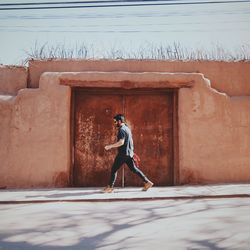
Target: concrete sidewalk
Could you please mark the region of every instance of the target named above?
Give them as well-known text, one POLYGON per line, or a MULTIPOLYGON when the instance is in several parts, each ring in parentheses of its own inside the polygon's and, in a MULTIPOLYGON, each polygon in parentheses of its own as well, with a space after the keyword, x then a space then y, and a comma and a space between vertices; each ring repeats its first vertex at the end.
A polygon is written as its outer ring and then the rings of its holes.
POLYGON ((226 197, 230 198, 235 197, 250 197, 250 183, 248 184, 236 184, 214 185, 195 185, 163 187, 154 187, 145 192, 141 191, 141 188, 137 187, 129 188, 116 188, 114 192, 108 194, 102 192, 102 188, 62 188, 40 189, 4 189, 0 190, 0 204, 30 203, 53 202, 63 201, 88 202, 112 201, 149 200, 155 199, 159 200, 170 199, 184 199, 215 198, 221 198, 226 197))

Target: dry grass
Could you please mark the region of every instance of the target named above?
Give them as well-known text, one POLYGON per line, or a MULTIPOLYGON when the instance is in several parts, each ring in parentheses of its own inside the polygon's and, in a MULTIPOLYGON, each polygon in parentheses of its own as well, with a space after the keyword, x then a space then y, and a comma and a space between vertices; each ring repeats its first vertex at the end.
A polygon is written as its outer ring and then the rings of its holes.
POLYGON ((223 48, 223 46, 216 45, 211 48, 213 49, 199 48, 186 48, 179 43, 175 43, 168 45, 155 45, 151 43, 146 43, 133 51, 128 51, 124 49, 112 47, 110 50, 100 52, 92 45, 90 46, 83 43, 72 47, 66 46, 65 44, 53 46, 46 43, 42 45, 35 43, 34 47, 27 51, 26 52, 27 57, 24 62, 24 65, 28 60, 35 59, 43 60, 52 59, 137 59, 141 60, 145 59, 162 60, 200 60, 223 61, 242 61, 250 59, 250 45, 243 45, 237 48, 233 51, 223 48))

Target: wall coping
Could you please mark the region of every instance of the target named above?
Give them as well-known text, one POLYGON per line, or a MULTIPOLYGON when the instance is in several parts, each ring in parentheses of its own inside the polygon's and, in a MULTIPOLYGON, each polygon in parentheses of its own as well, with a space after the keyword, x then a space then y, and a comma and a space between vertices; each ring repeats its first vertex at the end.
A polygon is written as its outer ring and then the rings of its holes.
POLYGON ((204 81, 204 75, 199 73, 173 73, 151 72, 136 73, 126 72, 98 72, 67 72, 58 73, 47 72, 42 75, 50 75, 57 76, 59 80, 60 85, 64 85, 72 87, 95 88, 116 88, 129 89, 152 88, 162 89, 171 88, 175 88, 192 87, 196 81, 204 81))

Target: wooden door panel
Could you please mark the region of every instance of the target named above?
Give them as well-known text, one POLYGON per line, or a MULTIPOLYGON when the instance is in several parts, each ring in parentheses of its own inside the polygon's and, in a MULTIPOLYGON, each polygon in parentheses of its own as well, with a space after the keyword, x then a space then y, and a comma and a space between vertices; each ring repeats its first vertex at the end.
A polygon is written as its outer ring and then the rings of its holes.
MULTIPOLYGON (((108 95, 87 95, 80 91, 77 91, 75 98, 75 139, 74 162, 73 181, 75 186, 103 186, 107 185, 109 180, 111 167, 116 154, 116 150, 106 151, 104 150, 104 146, 116 141, 116 130, 113 123, 113 116, 117 113, 122 113, 122 96, 108 95)), ((119 173, 116 183, 117 186, 121 186, 121 173, 119 173)))
MULTIPOLYGON (((173 118, 172 93, 169 94, 159 95, 129 95, 125 96, 125 113, 128 124, 132 130, 135 152, 140 156, 141 160, 140 168, 147 176, 150 179, 158 186, 173 185, 173 171, 172 167, 173 163, 173 118)), ((142 184, 141 180, 137 176, 130 172, 128 168, 125 168, 125 186, 141 186, 142 184)))

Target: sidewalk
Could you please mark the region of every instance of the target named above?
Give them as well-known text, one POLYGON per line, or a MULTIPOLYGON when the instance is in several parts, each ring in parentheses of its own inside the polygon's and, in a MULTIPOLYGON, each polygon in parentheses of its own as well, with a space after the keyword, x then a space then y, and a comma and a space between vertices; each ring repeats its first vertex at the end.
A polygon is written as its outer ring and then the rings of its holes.
POLYGON ((250 197, 250 183, 248 184, 236 184, 214 185, 194 185, 163 187, 154 187, 145 192, 141 191, 141 188, 137 187, 120 188, 116 188, 113 193, 102 193, 102 188, 62 188, 40 189, 8 189, 0 190, 0 204, 36 203, 45 202, 95 202, 114 201, 147 200, 158 199, 156 200, 173 199, 188 199, 211 198, 219 198, 246 197, 250 197))

